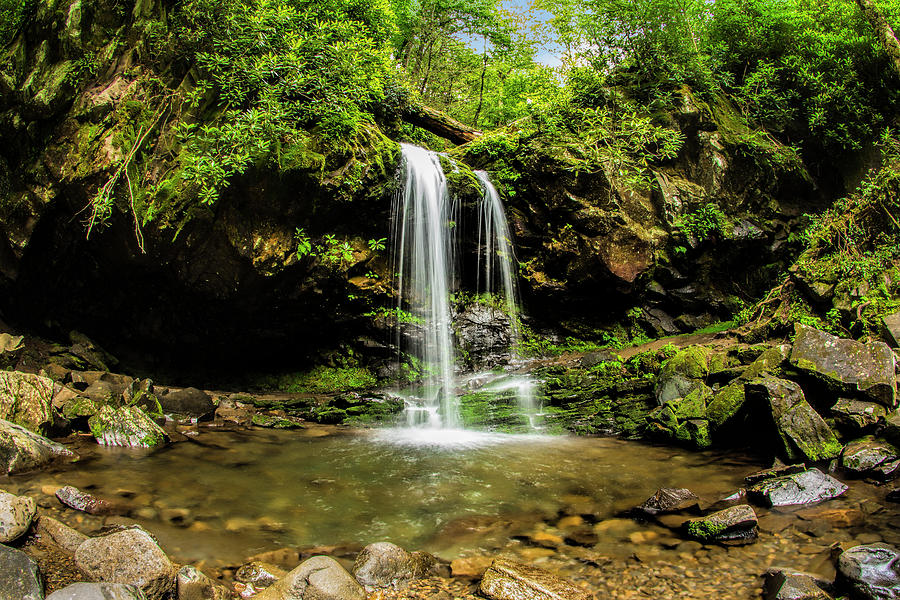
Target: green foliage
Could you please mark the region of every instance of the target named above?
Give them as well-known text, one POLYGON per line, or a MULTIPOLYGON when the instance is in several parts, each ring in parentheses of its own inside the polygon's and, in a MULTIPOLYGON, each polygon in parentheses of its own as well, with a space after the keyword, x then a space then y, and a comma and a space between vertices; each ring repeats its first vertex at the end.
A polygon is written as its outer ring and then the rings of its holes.
POLYGON ((374 388, 378 383, 376 378, 368 369, 360 367, 337 367, 319 366, 309 371, 278 376, 269 378, 266 383, 266 387, 274 388, 287 393, 325 393, 374 388))
POLYGON ((713 203, 707 203, 696 211, 687 213, 681 216, 675 224, 676 228, 681 231, 691 239, 693 243, 699 244, 717 235, 722 236, 726 235, 727 218, 719 206, 713 203))
POLYGON ((36 0, 0 0, 0 48, 10 42, 20 28, 34 12, 36 5, 36 0))

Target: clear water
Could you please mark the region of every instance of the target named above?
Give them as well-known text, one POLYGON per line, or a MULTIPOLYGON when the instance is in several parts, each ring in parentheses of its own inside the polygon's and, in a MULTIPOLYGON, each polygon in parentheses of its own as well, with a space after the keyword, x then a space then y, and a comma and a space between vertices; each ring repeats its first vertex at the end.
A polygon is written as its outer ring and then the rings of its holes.
MULTIPOLYGON (((195 441, 178 443, 154 454, 84 445, 85 459, 76 466, 12 478, 18 489, 40 497, 42 486, 71 484, 127 506, 129 518, 145 524, 177 559, 195 561, 215 558, 229 565, 255 553, 284 546, 295 547, 392 541, 405 547, 432 551, 448 558, 525 533, 539 522, 576 509, 598 521, 640 503, 661 486, 688 487, 713 497, 739 487, 743 475, 759 466, 741 457, 684 451, 612 439, 490 434, 456 430, 399 429, 356 431, 316 426, 298 433, 263 430, 243 432, 203 432, 195 441), (175 524, 164 521, 166 509, 185 509, 185 517, 175 524)), ((66 511, 67 518, 82 514, 66 511)))

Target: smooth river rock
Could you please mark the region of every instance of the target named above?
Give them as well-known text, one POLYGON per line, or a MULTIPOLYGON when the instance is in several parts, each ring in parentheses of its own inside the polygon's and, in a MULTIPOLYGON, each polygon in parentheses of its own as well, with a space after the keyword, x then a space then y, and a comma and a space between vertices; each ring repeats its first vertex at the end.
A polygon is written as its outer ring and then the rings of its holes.
POLYGON ((896 548, 887 544, 878 543, 867 545, 862 545, 851 548, 840 555, 838 562, 838 569, 840 576, 859 596, 868 600, 895 600, 900 598, 900 554, 896 548))
POLYGON ((233 596, 230 590, 217 583, 193 566, 185 565, 177 572, 176 578, 177 600, 230 600, 233 596))
POLYGON ((0 473, 10 474, 38 468, 58 458, 73 460, 77 458, 76 454, 63 446, 31 431, 19 425, 0 419, 0 473))
POLYGON ((404 588, 413 580, 424 576, 430 572, 436 564, 436 559, 430 554, 419 552, 411 553, 396 545, 388 542, 381 542, 367 545, 358 555, 352 570, 353 575, 360 584, 370 591, 377 588, 389 588, 400 589, 404 588))
POLYGON ((896 406, 896 388, 895 355, 889 346, 883 342, 862 343, 852 340, 839 338, 828 333, 797 323, 795 340, 790 359, 792 365, 817 377, 838 389, 858 391, 872 400, 890 408, 896 406))
POLYGON ((649 498, 635 510, 639 513, 644 513, 650 515, 662 514, 682 511, 690 508, 697 507, 699 498, 687 488, 660 488, 649 498))
POLYGON ((42 539, 55 545, 68 553, 73 554, 82 543, 88 539, 87 536, 63 523, 45 515, 37 517, 35 524, 35 529, 37 533, 42 539))
POLYGON ((800 573, 783 571, 779 571, 767 574, 764 600, 832 600, 832 596, 818 586, 812 576, 800 573))
POLYGON ((145 594, 149 600, 158 600, 167 597, 175 588, 175 568, 153 537, 138 525, 130 528, 102 536, 90 538, 80 545, 75 552, 75 563, 87 576, 96 581, 129 584, 139 587, 145 594))
POLYGON ((144 593, 138 588, 132 585, 113 583, 74 583, 47 596, 46 600, 146 600, 144 593))
POLYGON ((82 491, 72 486, 63 486, 57 490, 55 494, 59 501, 70 508, 95 515, 106 515, 115 513, 117 507, 112 503, 108 501, 100 499, 88 493, 82 491))
POLYGON ((502 559, 496 559, 485 572, 479 588, 481 594, 493 600, 594 600, 592 593, 541 569, 502 559))
POLYGON ((0 545, 0 600, 40 600, 44 599, 43 587, 38 566, 29 556, 19 550, 2 545, 0 545))
POLYGON ((846 485, 817 469, 813 468, 802 472, 766 479, 750 487, 748 493, 753 500, 768 506, 781 506, 806 504, 828 500, 839 496, 849 489, 846 485))
POLYGON ((32 498, 24 496, 18 496, 0 490, 0 543, 9 543, 19 538, 28 530, 35 516, 37 507, 35 502, 32 498))
POLYGON ((165 413, 173 413, 198 417, 202 417, 214 414, 217 407, 213 402, 211 397, 203 391, 196 388, 186 388, 181 390, 168 392, 167 394, 156 397, 165 413))
POLYGON ((254 597, 254 600, 366 600, 366 590, 332 557, 316 556, 305 561, 277 582, 254 597))

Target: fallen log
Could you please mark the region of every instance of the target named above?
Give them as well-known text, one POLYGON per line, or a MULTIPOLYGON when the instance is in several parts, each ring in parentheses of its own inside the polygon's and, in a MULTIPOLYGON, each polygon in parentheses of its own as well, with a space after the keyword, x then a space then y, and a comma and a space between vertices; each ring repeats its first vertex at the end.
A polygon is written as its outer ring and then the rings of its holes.
POLYGON ((407 122, 448 140, 456 144, 462 144, 470 142, 483 135, 481 131, 468 126, 439 111, 427 106, 410 104, 402 111, 401 118, 407 122))

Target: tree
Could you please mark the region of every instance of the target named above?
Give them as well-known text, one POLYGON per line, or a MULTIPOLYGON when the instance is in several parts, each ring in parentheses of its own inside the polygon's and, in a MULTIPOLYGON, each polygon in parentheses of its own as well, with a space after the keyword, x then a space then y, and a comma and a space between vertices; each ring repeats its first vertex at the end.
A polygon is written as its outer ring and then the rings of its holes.
POLYGON ((893 30, 882 13, 872 0, 855 0, 864 15, 871 25, 875 34, 892 62, 894 69, 900 77, 900 42, 898 42, 893 30))

